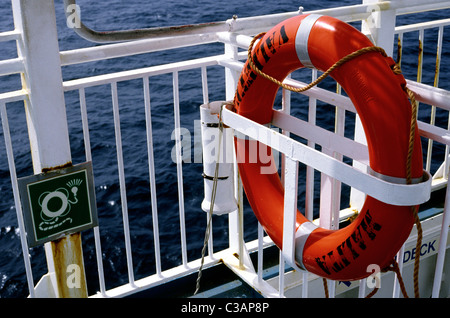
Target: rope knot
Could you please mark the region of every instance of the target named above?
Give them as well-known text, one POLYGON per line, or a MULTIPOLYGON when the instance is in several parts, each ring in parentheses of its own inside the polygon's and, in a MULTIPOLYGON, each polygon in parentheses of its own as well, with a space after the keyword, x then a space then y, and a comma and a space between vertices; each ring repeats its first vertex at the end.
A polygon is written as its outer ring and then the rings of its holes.
POLYGON ((394 64, 391 68, 394 74, 398 75, 402 74, 402 71, 399 65, 397 64, 398 63, 394 64))

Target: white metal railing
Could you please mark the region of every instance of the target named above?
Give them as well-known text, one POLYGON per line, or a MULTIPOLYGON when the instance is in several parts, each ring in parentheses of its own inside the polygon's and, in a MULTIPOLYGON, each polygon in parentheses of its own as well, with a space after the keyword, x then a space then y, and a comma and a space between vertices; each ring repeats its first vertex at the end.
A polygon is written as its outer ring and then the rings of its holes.
MULTIPOLYGON (((208 68, 217 66, 226 69, 226 88, 227 99, 232 98, 245 53, 238 52, 238 48, 246 49, 251 39, 250 34, 266 30, 277 23, 299 13, 292 13, 229 20, 230 32, 185 35, 176 38, 139 40, 132 42, 111 44, 60 52, 61 66, 66 66, 113 58, 190 46, 220 42, 225 45, 225 54, 114 73, 65 81, 62 86, 65 92, 78 91, 80 105, 86 161, 92 161, 86 94, 86 88, 105 86, 111 91, 119 175, 128 280, 128 284, 107 290, 103 268, 103 255, 101 247, 99 227, 93 228, 100 289, 96 297, 124 296, 197 271, 201 260, 188 261, 186 231, 183 201, 183 174, 180 127, 179 72, 196 69, 201 71, 201 78, 197 79, 202 91, 203 99, 198 104, 209 102, 208 68), (136 280, 134 276, 134 270, 128 213, 119 110, 120 106, 117 82, 141 80, 144 99, 149 178, 151 197, 156 273, 145 278, 136 280), (172 74, 175 140, 177 157, 176 163, 178 184, 182 263, 177 267, 162 271, 159 231, 154 159, 150 91, 150 79, 165 74, 172 74)), ((210 239, 209 252, 204 266, 208 267, 222 260, 245 281, 254 286, 265 296, 283 297, 288 283, 302 282, 302 297, 312 296, 307 284, 312 278, 307 273, 293 274, 289 272, 279 276, 279 284, 275 287, 268 281, 263 279, 263 247, 272 244, 259 226, 257 240, 244 243, 242 239, 243 235, 241 227, 242 215, 235 213, 230 217, 230 249, 213 253, 213 239, 210 239), (258 252, 258 265, 255 271, 244 250, 258 252), (243 256, 238 259, 232 255, 236 252, 243 256)), ((7 105, 14 102, 27 100, 29 91, 19 90, 0 95, 0 104, 3 130, 20 232, 25 234, 18 196, 15 164, 7 114, 7 105)), ((317 100, 336 106, 339 119, 335 130, 339 132, 344 128, 345 111, 354 112, 353 106, 348 97, 317 87, 304 93, 309 99, 310 119, 303 124, 315 130, 317 100)), ((430 140, 447 146, 442 168, 436 175, 441 182, 433 181, 437 188, 447 184, 449 134, 446 129, 435 126, 433 120, 429 123, 419 122, 420 134, 430 140)), ((409 81, 408 86, 418 94, 418 101, 450 112, 449 91, 409 81)), ((444 27, 450 25, 450 19, 396 27, 393 33, 398 34, 401 48, 404 33, 418 31, 422 40, 425 29, 439 28, 437 59, 441 61, 444 27)), ((376 3, 381 11, 397 10, 397 14, 407 14, 417 11, 450 7, 448 1, 429 1, 426 5, 417 0, 405 6, 402 1, 376 3)), ((313 12, 335 16, 349 22, 365 20, 371 15, 372 3, 313 12)), ((440 250, 436 267, 436 280, 433 295, 438 295, 446 247, 449 213, 445 212, 442 224, 440 250)), ((307 192, 305 213, 310 220, 313 214, 314 168, 308 167, 305 185, 307 192)), ((0 61, 0 76, 25 72, 22 57, 0 61)), ((30 296, 35 295, 32 268, 25 236, 21 235, 21 239, 30 296)), ((21 34, 16 31, 0 33, 0 41, 19 41, 21 34)), ((283 92, 283 111, 288 112, 291 102, 290 92, 283 92)), ((432 146, 427 151, 427 172, 432 158, 432 146)), ((302 82, 288 78, 287 82, 294 86, 305 86, 302 82)), ((284 256, 280 253, 280 273, 285 271, 284 256)), ((312 147, 321 140, 309 140, 307 146, 312 147)), ((335 183, 336 196, 340 196, 339 184, 335 183)), ((338 159, 334 159, 343 169, 347 166, 338 159)), ((351 153, 359 148, 350 142, 351 153)), ((333 134, 336 139, 344 140, 342 136, 333 134)), ((330 288, 331 296, 335 295, 335 288, 330 288)), ((364 286, 362 282, 360 295, 364 294, 364 286)), ((317 71, 312 71, 312 78, 317 77, 317 71)), ((324 137, 323 133, 319 133, 315 138, 324 137)), ((279 112, 280 118, 284 118, 283 112, 279 112)), ((280 123, 284 124, 286 119, 280 119, 280 123)), ((329 213, 329 209, 320 209, 329 213)), ((330 193, 322 193, 323 197, 330 193)))
MULTIPOLYGON (((291 129, 286 129, 292 132, 301 131, 297 134, 309 140, 314 140, 320 144, 340 144, 336 140, 340 136, 328 137, 326 132, 320 132, 318 128, 305 122, 301 124, 298 119, 276 119, 284 116, 282 112, 275 112, 274 117, 273 124, 282 128, 287 125, 291 129), (295 124, 289 124, 289 121, 295 121, 295 124), (308 126, 302 130, 302 125, 308 126), (321 139, 326 141, 318 142, 321 139), (324 135, 322 139, 321 134, 324 135)), ((449 105, 448 101, 449 92, 444 90, 434 89, 427 85, 422 85, 412 81, 408 81, 408 85, 419 96, 418 100, 429 105, 440 105, 436 107, 449 111, 449 105)), ((348 98, 331 92, 321 92, 321 88, 314 88, 304 93, 314 99, 318 99, 333 104, 346 111, 355 112, 352 104, 348 98)), ((423 122, 419 122, 421 135, 435 141, 437 140, 445 145, 449 144, 448 134, 447 130, 430 125, 423 122)), ((251 122, 240 119, 231 113, 225 111, 225 124, 238 130, 246 131, 243 127, 252 126, 251 122)), ((351 146, 352 156, 345 152, 345 147, 342 141, 339 147, 339 152, 351 157, 360 159, 366 157, 364 150, 360 150, 356 156, 354 152, 358 150, 358 146, 351 146)), ((239 70, 242 64, 234 62, 224 61, 222 65, 239 70)), ((307 157, 300 161, 308 164, 308 167, 314 166, 314 162, 318 162, 316 157, 307 157)), ((288 78, 285 82, 295 87, 304 87, 306 84, 288 78)), ((260 137, 258 140, 268 144, 273 147, 279 146, 277 143, 260 137)), ((442 181, 445 185, 446 179, 442 180, 434 180, 434 189, 442 187, 442 181)), ((252 138, 257 140, 257 135, 250 133, 258 131, 255 126, 254 129, 248 129, 252 138)), ((313 187, 313 180, 306 178, 306 187, 313 187)), ((241 39, 243 48, 250 39, 241 39)), ((443 249, 446 244, 447 239, 443 239, 440 249, 443 249)), ((443 222, 442 231, 448 226, 448 220, 443 222)), ((417 25, 412 25, 411 29, 416 29, 417 25)), ((426 156, 431 157, 429 150, 426 156)), ((283 99, 284 104, 289 103, 283 99)), ((367 164, 367 160, 361 160, 367 164)), ((328 192, 325 196, 331 196, 328 192)), ((280 285, 284 281, 280 279, 280 285)), ((305 213, 309 210, 307 206, 305 213)), ((341 168, 341 172, 346 169, 341 168)), ((281 286, 279 290, 284 290, 281 286)), ((257 128, 264 129, 262 126, 257 128)), ((334 149, 332 146, 327 148, 334 149)), ((332 160, 335 158, 328 157, 332 160)), ((400 291, 397 289, 396 294, 400 291)), ((422 27, 426 26, 422 23, 422 27)), ((292 157, 292 150, 290 154, 292 157)))
MULTIPOLYGON (((20 233, 24 233, 24 221, 19 197, 19 193, 14 155, 6 107, 6 103, 25 100, 27 97, 25 92, 14 92, 10 94, 2 94, 4 95, 0 102, 0 108, 3 131, 9 171, 10 171, 12 187, 16 212, 20 233)), ((34 289, 33 278, 31 268, 31 261, 28 253, 24 252, 28 250, 28 246, 25 235, 20 235, 20 240, 26 272, 26 278, 31 297, 34 296, 34 289)))
MULTIPOLYGON (((423 62, 423 48, 425 36, 424 35, 425 30, 438 28, 438 32, 436 44, 436 61, 433 87, 439 87, 440 64, 442 57, 442 49, 444 30, 444 26, 449 25, 450 19, 442 19, 444 20, 434 21, 426 23, 419 23, 411 25, 397 27, 396 31, 398 38, 398 55, 400 59, 399 63, 401 66, 401 58, 403 43, 403 36, 405 33, 418 31, 418 42, 419 52, 417 70, 417 83, 422 82, 423 62)), ((431 167, 431 162, 433 139, 429 139, 428 144, 425 168, 429 172, 431 167)), ((442 170, 443 175, 447 175, 448 169, 448 147, 446 147, 446 151, 445 160, 442 166, 443 172, 442 170)), ((436 113, 436 107, 432 104, 428 103, 433 106, 431 106, 430 124, 434 126, 436 113)))

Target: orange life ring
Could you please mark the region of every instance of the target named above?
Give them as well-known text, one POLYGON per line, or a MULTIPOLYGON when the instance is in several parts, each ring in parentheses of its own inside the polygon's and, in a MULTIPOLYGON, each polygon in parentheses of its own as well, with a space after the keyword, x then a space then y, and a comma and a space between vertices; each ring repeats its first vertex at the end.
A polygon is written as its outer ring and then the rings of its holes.
MULTIPOLYGON (((362 209, 356 220, 343 229, 329 230, 317 227, 297 211, 295 263, 300 267, 323 277, 335 280, 354 280, 364 278, 372 273, 366 270, 371 263, 383 269, 389 265, 408 236, 414 223, 411 207, 390 205, 367 196, 362 209)), ((361 119, 368 144, 370 167, 378 176, 389 176, 405 180, 411 116, 411 105, 404 91, 406 83, 403 75, 395 75, 391 68, 396 62, 374 51, 355 58, 334 70, 330 75, 341 85, 352 101, 361 119)), ((285 20, 267 32, 253 48, 252 55, 255 65, 265 73, 281 81, 294 70, 304 67, 312 67, 324 71, 345 56, 362 48, 373 45, 368 38, 350 25, 332 17, 311 14, 298 16, 285 20)), ((260 173, 265 163, 245 161, 251 141, 236 138, 236 148, 240 174, 249 203, 262 226, 278 247, 282 249, 284 192, 278 173, 260 173)), ((279 86, 256 74, 247 62, 242 70, 233 106, 238 114, 261 124, 271 123, 274 99, 279 86)), ((416 128, 411 174, 412 178, 421 178, 423 174, 421 144, 416 128)))

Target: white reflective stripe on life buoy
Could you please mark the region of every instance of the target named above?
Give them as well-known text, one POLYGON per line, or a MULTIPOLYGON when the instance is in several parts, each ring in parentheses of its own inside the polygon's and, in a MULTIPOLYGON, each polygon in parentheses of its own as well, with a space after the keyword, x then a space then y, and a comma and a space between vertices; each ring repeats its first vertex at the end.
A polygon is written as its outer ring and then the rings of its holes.
POLYGON ((315 68, 311 61, 308 50, 308 43, 310 32, 312 28, 315 23, 322 15, 314 14, 309 15, 303 20, 298 29, 295 40, 295 46, 296 52, 300 62, 306 67, 311 68, 315 68))
POLYGON ((296 262, 298 267, 304 270, 306 270, 305 266, 303 264, 303 249, 306 242, 309 236, 314 230, 318 228, 318 226, 317 226, 311 222, 305 222, 300 225, 297 230, 295 236, 295 248, 296 262))

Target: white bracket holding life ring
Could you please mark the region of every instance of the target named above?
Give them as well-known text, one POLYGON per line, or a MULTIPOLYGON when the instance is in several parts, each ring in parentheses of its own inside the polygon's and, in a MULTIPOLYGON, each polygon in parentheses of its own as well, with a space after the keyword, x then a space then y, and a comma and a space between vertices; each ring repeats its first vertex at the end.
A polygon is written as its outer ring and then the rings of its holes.
MULTIPOLYGON (((226 105, 223 111, 222 116, 224 124, 245 135, 256 140, 259 138, 259 132, 264 132, 264 134, 270 134, 276 137, 263 140, 267 145, 273 149, 283 153, 287 157, 299 162, 301 162, 331 177, 359 190, 376 199, 388 204, 402 206, 410 206, 419 205, 428 201, 430 197, 431 189, 431 176, 428 172, 424 171, 423 177, 420 183, 406 185, 397 183, 389 182, 370 174, 361 171, 319 151, 292 139, 265 126, 257 123, 233 112, 229 109, 232 105, 226 105)), ((289 128, 280 125, 279 128, 285 130, 290 130, 289 128)), ((299 120, 289 115, 284 115, 294 120, 299 120)), ((332 134, 339 138, 340 136, 332 134)))

